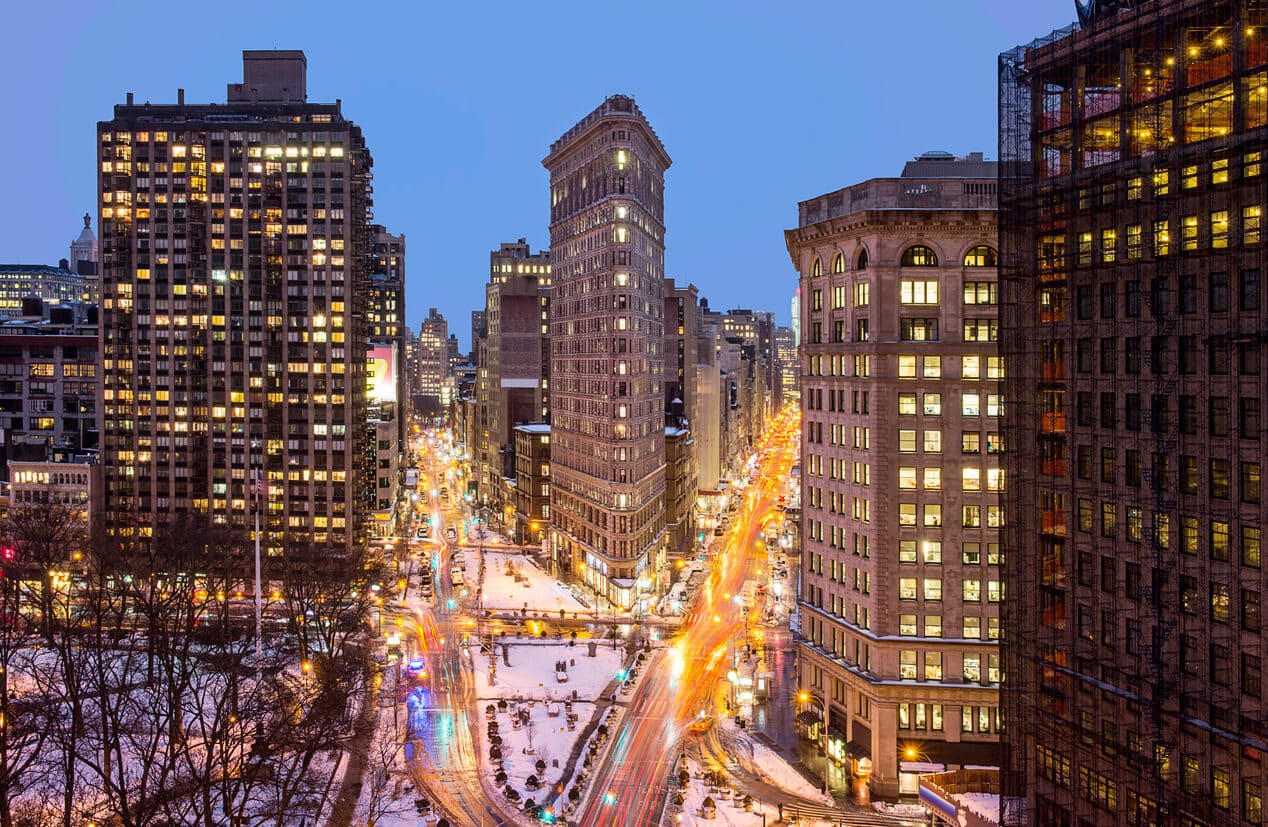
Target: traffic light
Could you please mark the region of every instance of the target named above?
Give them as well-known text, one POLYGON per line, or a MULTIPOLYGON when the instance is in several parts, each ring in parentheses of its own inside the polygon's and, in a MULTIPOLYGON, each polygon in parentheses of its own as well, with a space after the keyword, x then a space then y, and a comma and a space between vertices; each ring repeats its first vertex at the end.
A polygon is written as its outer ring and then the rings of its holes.
POLYGON ((622 681, 626 678, 626 674, 627 674, 625 669, 620 669, 616 674, 617 679, 622 681))

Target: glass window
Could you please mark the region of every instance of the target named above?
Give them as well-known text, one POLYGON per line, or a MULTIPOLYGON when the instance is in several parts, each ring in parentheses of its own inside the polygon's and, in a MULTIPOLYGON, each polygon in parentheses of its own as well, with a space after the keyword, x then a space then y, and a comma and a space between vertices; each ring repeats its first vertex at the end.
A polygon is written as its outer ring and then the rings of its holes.
POLYGON ((963 285, 964 305, 998 305, 997 282, 967 281, 963 285))
POLYGON ((980 415, 980 395, 975 393, 967 393, 962 395, 962 415, 975 417, 980 415))
POLYGON ((1154 255, 1158 257, 1169 255, 1170 250, 1170 237, 1168 220, 1164 219, 1156 220, 1153 224, 1154 255))
POLYGON ((941 414, 941 393, 925 393, 923 396, 923 414, 932 416, 941 414))
POLYGON ((1101 231, 1101 261, 1104 263, 1111 263, 1115 261, 1116 253, 1116 249, 1117 233, 1115 228, 1106 228, 1101 231))
POLYGON ((917 597, 917 582, 916 578, 899 578, 899 596, 900 600, 915 600, 917 597))
POLYGON ((924 439, 924 451, 927 453, 941 453, 942 447, 941 430, 925 430, 923 435, 924 439))
POLYGON ((981 617, 963 617, 963 637, 966 639, 981 639, 981 617))
POLYGON ((980 432, 962 432, 962 453, 967 454, 975 454, 980 453, 980 432))
POLYGON ((916 650, 900 650, 900 664, 899 675, 900 679, 908 679, 913 680, 917 678, 916 663, 916 650))
POLYGON ((981 602, 981 581, 977 579, 966 579, 962 581, 962 599, 966 602, 981 602))
POLYGON ((940 491, 942 488, 942 472, 941 468, 924 468, 924 475, 923 484, 924 490, 933 491, 940 491))
POLYGON ((981 656, 977 654, 965 654, 963 657, 963 677, 964 681, 980 682, 981 678, 981 656))
POLYGON ((924 378, 931 379, 941 378, 941 356, 924 356, 923 367, 923 374, 924 378))
POLYGON ((921 550, 923 562, 927 564, 940 564, 942 561, 942 546, 941 541, 935 540, 925 540, 921 542, 921 550))
POLYGON ((901 466, 898 470, 898 486, 900 490, 915 490, 917 487, 917 468, 909 466, 901 466))
POLYGON ((962 378, 967 379, 976 380, 981 378, 980 365, 980 357, 976 356, 964 356, 962 359, 962 378))
POLYGON ((924 525, 930 527, 937 527, 941 526, 941 505, 932 503, 924 505, 924 525))
POLYGON ((964 467, 962 470, 962 490, 976 492, 981 490, 981 469, 973 467, 964 467))
POLYGON ((978 245, 969 250, 965 257, 964 262, 964 267, 996 267, 998 259, 996 251, 988 245, 978 245))
POLYGON ((901 266, 915 266, 922 267, 926 266, 930 267, 937 266, 938 262, 937 257, 932 249, 923 245, 915 245, 905 250, 901 258, 901 266))
POLYGON ((926 680, 935 681, 941 681, 943 673, 942 666, 942 653, 938 652, 925 652, 925 676, 926 680))
POLYGON ((914 355, 898 355, 898 378, 916 378, 917 374, 917 357, 914 355))
POLYGON ((939 304, 938 291, 939 282, 935 280, 900 280, 900 303, 906 305, 935 305, 939 304))
POLYGON ((941 615, 925 615, 925 622, 924 637, 942 637, 942 619, 941 615))
POLYGON ((899 430, 899 451, 903 453, 914 453, 917 449, 916 436, 917 432, 914 430, 899 430))
POLYGON ((899 526, 915 526, 917 522, 916 507, 915 503, 900 503, 899 510, 899 526))
POLYGON ((1227 248, 1229 241, 1229 214, 1227 210, 1213 211, 1210 215, 1211 242, 1212 248, 1227 248))
POLYGON ((899 548, 899 563, 915 563, 917 560, 916 540, 901 540, 899 548))
POLYGON ((1262 218, 1262 205, 1251 205, 1242 208, 1242 231, 1244 244, 1258 244, 1261 240, 1262 218))
POLYGON ((901 415, 915 415, 917 412, 917 398, 915 393, 899 393, 898 398, 898 413, 901 415))
POLYGON ((900 614, 899 632, 901 636, 915 636, 918 632, 916 614, 900 614))

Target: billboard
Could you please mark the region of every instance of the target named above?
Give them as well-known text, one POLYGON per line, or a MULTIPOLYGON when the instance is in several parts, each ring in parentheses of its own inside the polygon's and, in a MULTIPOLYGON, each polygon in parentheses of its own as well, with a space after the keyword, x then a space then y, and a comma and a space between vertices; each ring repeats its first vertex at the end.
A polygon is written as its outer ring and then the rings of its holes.
POLYGON ((367 352, 367 395, 371 404, 393 403, 397 402, 397 360, 394 346, 389 344, 371 346, 367 352))

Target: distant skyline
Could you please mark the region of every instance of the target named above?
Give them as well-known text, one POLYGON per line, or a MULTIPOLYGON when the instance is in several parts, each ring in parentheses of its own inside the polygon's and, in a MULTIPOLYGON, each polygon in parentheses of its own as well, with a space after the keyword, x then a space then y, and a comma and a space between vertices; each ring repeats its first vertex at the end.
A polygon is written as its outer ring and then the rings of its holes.
POLYGON ((784 326, 796 278, 783 242, 783 230, 796 225, 796 202, 869 178, 897 175, 908 159, 931 149, 996 156, 996 54, 1075 21, 1071 0, 868 3, 811 0, 785 7, 773 2, 647 2, 631 8, 578 2, 451 4, 304 4, 302 16, 288 4, 218 4, 210 17, 198 3, 178 5, 146 1, 25 5, 10 8, 8 127, 1 131, 0 263, 56 264, 95 207, 94 129, 131 90, 138 102, 174 103, 180 87, 190 103, 224 102, 226 84, 240 81, 242 49, 303 49, 307 55, 309 101, 343 103, 344 114, 362 127, 375 160, 375 221, 407 237, 407 320, 415 332, 432 305, 441 309, 465 352, 470 349, 469 310, 482 308, 490 249, 524 236, 535 250, 548 247, 548 177, 541 163, 552 142, 611 93, 633 95, 675 160, 666 177, 666 276, 696 284, 714 309, 742 307, 772 311, 784 326))

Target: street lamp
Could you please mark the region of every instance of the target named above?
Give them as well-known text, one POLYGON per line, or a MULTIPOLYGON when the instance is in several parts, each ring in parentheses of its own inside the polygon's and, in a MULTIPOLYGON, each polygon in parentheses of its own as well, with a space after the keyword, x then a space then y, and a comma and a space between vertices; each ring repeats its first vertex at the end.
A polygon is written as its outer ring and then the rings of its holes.
MULTIPOLYGON (((822 726, 823 730, 822 734, 824 758, 825 762, 824 767, 824 794, 830 796, 829 770, 828 735, 829 712, 826 694, 822 701, 822 726)), ((813 697, 807 692, 799 692, 798 699, 803 703, 807 703, 813 701, 813 697)))

